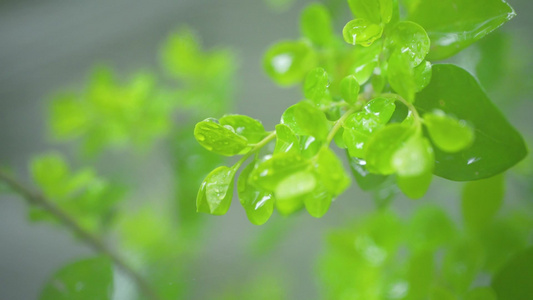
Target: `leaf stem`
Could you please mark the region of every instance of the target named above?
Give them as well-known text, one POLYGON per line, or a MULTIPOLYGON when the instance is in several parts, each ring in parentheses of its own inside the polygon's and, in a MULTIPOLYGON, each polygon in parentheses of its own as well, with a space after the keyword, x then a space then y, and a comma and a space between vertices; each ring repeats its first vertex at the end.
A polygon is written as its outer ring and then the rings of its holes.
POLYGON ((42 194, 33 192, 10 176, 0 171, 0 181, 4 182, 15 192, 26 200, 30 205, 34 205, 43 209, 53 216, 61 223, 76 235, 80 237, 84 242, 96 251, 107 255, 114 263, 117 266, 132 279, 139 288, 140 292, 145 295, 148 299, 155 300, 160 299, 147 281, 138 273, 132 268, 116 253, 102 241, 99 237, 84 229, 77 221, 47 198, 42 194))
POLYGON ((333 127, 329 133, 326 139, 326 144, 325 142, 324 147, 329 147, 330 142, 331 143, 335 136, 338 131, 346 119, 353 113, 357 111, 357 107, 352 107, 347 111, 346 111, 340 119, 336 121, 333 127))
POLYGON ((258 151, 271 141, 276 137, 276 131, 274 130, 262 140, 256 144, 255 144, 253 148, 245 154, 243 156, 234 166, 236 169, 240 168, 240 167, 250 156, 258 151))

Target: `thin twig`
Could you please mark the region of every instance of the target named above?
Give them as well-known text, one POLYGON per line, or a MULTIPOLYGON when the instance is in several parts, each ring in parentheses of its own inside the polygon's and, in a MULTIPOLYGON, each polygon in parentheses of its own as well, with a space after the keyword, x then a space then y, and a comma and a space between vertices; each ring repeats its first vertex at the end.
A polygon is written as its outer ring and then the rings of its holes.
POLYGON ((0 171, 0 180, 4 182, 15 192, 24 198, 30 205, 34 205, 42 208, 53 216, 75 234, 79 236, 87 244, 96 251, 107 255, 114 263, 117 266, 135 282, 141 292, 149 299, 154 300, 158 300, 159 298, 148 282, 138 273, 127 264, 124 260, 102 241, 99 237, 84 229, 69 215, 51 201, 41 194, 33 192, 10 176, 0 171))

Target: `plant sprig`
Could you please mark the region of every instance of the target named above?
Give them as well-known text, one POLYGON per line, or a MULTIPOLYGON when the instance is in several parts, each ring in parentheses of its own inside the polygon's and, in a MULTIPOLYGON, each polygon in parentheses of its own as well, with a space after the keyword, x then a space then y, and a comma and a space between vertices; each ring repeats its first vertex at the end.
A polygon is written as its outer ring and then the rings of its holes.
MULTIPOLYGON (((444 59, 451 53, 427 20, 419 18, 416 4, 409 4, 407 20, 401 19, 397 2, 392 0, 347 0, 356 18, 345 25, 341 37, 334 33, 330 15, 326 7, 315 3, 303 10, 301 21, 302 38, 295 41, 283 41, 274 45, 266 52, 263 62, 267 74, 280 85, 303 83, 303 93, 306 99, 287 108, 275 130, 268 135, 259 121, 243 115, 226 115, 219 120, 207 119, 195 125, 196 140, 208 150, 225 156, 244 155, 233 167, 218 167, 208 175, 202 184, 197 199, 197 211, 218 215, 225 214, 230 206, 236 172, 247 159, 256 154, 238 178, 238 196, 251 222, 258 225, 267 221, 275 206, 281 214, 288 215, 304 207, 314 218, 323 216, 333 200, 348 188, 350 180, 339 158, 330 148, 331 141, 347 151, 355 178, 367 190, 384 188, 382 184, 368 186, 359 179, 366 176, 392 177, 404 195, 414 199, 422 197, 429 188, 433 174, 454 180, 474 180, 493 176, 504 171, 522 159, 526 153, 522 138, 490 102, 475 79, 460 68, 450 65, 432 65, 426 58, 444 59), (489 112, 491 120, 501 127, 486 126, 484 116, 478 111, 489 112), (276 137, 275 148, 265 154, 262 149, 276 137), (501 149, 502 142, 513 149, 501 149), (453 171, 451 167, 463 169, 462 173, 453 171), (317 25, 310 20, 320 20, 317 25)), ((487 30, 473 35, 466 41, 451 41, 460 49, 491 31, 487 30)), ((487 5, 494 5, 503 15, 511 8, 502 0, 493 0, 487 5)), ((463 30, 450 17, 449 30, 463 30)), ((510 18, 500 18, 491 27, 492 31, 510 18)), ((425 2, 421 9, 436 9, 425 2)))

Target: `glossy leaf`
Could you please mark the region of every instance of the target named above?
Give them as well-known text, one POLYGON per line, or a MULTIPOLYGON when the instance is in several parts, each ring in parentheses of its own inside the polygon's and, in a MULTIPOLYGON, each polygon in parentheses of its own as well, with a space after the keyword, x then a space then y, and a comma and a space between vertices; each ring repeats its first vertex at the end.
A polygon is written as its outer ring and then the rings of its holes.
POLYGON ((220 125, 226 126, 226 125, 230 126, 234 129, 235 133, 244 137, 248 140, 249 143, 257 143, 263 139, 266 135, 266 132, 261 122, 248 116, 242 115, 226 115, 219 119, 220 125))
POLYGON ((405 57, 398 56, 394 56, 389 60, 388 69, 388 78, 390 86, 399 94, 410 102, 414 102, 416 94, 428 85, 430 81, 432 72, 431 65, 428 61, 424 61, 419 65, 413 68, 405 57))
POLYGON ((345 121, 343 125, 344 128, 343 139, 351 156, 361 158, 365 158, 365 146, 372 135, 381 127, 380 120, 374 113, 370 113, 366 111, 362 111, 350 115, 345 121))
POLYGON ((302 35, 308 38, 315 44, 320 46, 324 46, 330 43, 333 35, 333 29, 330 15, 327 9, 324 5, 317 3, 313 3, 309 5, 302 11, 300 23, 300 28, 302 35))
POLYGON ((504 176, 500 174, 490 178, 474 181, 467 182, 464 187, 462 195, 462 211, 464 222, 469 228, 476 229, 482 228, 489 223, 499 210, 503 203, 504 195, 504 176))
POLYGON ((407 21, 403 21, 396 24, 387 40, 387 44, 391 51, 391 56, 407 62, 411 68, 420 65, 427 55, 430 48, 430 40, 425 30, 419 25, 413 22, 407 21))
POLYGON ((324 143, 320 140, 319 140, 312 136, 301 136, 300 139, 300 145, 301 155, 305 158, 310 159, 316 156, 322 147, 324 143))
POLYGON ((316 103, 319 104, 322 99, 326 93, 327 89, 329 85, 328 76, 323 68, 317 68, 310 71, 307 75, 304 82, 304 94, 306 98, 312 100, 316 103))
POLYGON ((279 153, 271 157, 269 157, 264 161, 259 163, 255 169, 250 173, 250 182, 263 190, 267 192, 275 192, 278 184, 287 177, 298 172, 309 170, 311 166, 310 162, 299 155, 295 153, 279 153))
POLYGON ((300 135, 308 135, 313 136, 319 139, 325 139, 329 132, 329 123, 322 111, 308 103, 304 102, 300 102, 288 108, 283 114, 281 120, 282 123, 292 129, 295 134, 300 135))
POLYGON ((424 123, 433 142, 439 149, 446 152, 453 153, 461 151, 468 148, 474 142, 474 130, 467 125, 463 120, 463 122, 445 114, 441 111, 436 111, 432 113, 426 113, 424 116, 424 123))
POLYGON ((354 19, 346 24, 343 29, 343 37, 346 43, 353 45, 361 45, 367 47, 373 44, 377 39, 381 38, 383 31, 383 27, 379 25, 365 19, 354 19))
POLYGON ((407 5, 408 11, 408 19, 418 23, 426 29, 431 40, 431 51, 429 57, 430 60, 440 60, 450 57, 491 32, 515 16, 513 9, 503 0, 471 0, 467 1, 459 0, 425 0, 423 1, 411 1, 411 5, 407 5))
POLYGON ((393 174, 398 170, 393 164, 393 158, 397 151, 400 150, 413 134, 413 128, 411 127, 395 123, 387 126, 380 130, 369 139, 365 149, 365 155, 367 163, 367 167, 370 172, 385 175, 393 174))
POLYGON ((355 47, 351 53, 349 62, 351 62, 349 69, 349 73, 344 75, 354 75, 358 83, 361 85, 365 84, 373 74, 375 69, 378 65, 379 58, 382 52, 383 44, 381 40, 376 40, 371 46, 367 47, 355 47))
POLYGON ((84 259, 65 266, 55 273, 52 279, 47 282, 39 298, 41 300, 91 300, 96 299, 111 300, 113 295, 113 268, 109 259, 105 257, 95 257, 97 258, 84 259))
POLYGON ((360 86, 355 76, 353 75, 349 75, 341 80, 340 85, 340 91, 342 96, 345 101, 351 104, 355 104, 357 102, 360 89, 360 86))
POLYGON ((304 42, 300 41, 284 41, 276 44, 269 48, 264 57, 263 61, 263 65, 266 72, 275 82, 281 85, 291 85, 299 82, 303 80, 308 71, 316 67, 316 56, 310 46, 304 42))
POLYGON ((248 147, 248 140, 244 137, 236 133, 233 127, 227 125, 225 126, 216 122, 214 119, 207 119, 196 124, 194 131, 195 137, 199 144, 208 150, 221 155, 230 156, 239 154, 248 147))
POLYGON ((528 248, 528 249, 518 254, 505 264, 502 268, 494 277, 492 282, 492 286, 497 295, 499 300, 524 300, 533 298, 533 285, 530 283, 533 282, 533 248, 528 248))
POLYGON ((366 167, 366 161, 360 159, 355 157, 350 156, 347 151, 347 155, 353 175, 358 185, 362 190, 367 191, 374 190, 380 187, 380 186, 387 178, 387 176, 373 174, 368 171, 366 167))
POLYGON ((350 180, 349 176, 344 169, 342 163, 337 156, 331 149, 327 148, 322 148, 319 152, 316 158, 316 172, 320 182, 330 194, 337 196, 341 194, 348 188, 350 184, 350 180))
POLYGON ((220 166, 207 175, 201 185, 196 199, 197 211, 200 212, 216 215, 224 215, 229 209, 233 195, 233 186, 236 170, 234 167, 230 168, 225 166, 220 166))
POLYGON ((288 152, 300 153, 299 139, 294 133, 291 128, 283 124, 277 124, 275 130, 276 128, 276 143, 275 148, 273 154, 288 152))
POLYGON ((255 161, 244 168, 239 176, 237 187, 239 199, 243 207, 250 222, 256 225, 262 225, 269 219, 272 214, 275 200, 272 193, 263 192, 248 183, 249 176, 255 166, 255 161))
POLYGON ((418 94, 415 105, 422 114, 430 113, 437 109, 465 121, 475 129, 475 141, 468 149, 455 153, 446 153, 435 148, 435 157, 436 161, 435 174, 448 179, 460 181, 474 180, 491 177, 508 169, 524 158, 527 152, 524 142, 521 136, 502 114, 490 101, 477 82, 468 72, 454 65, 434 65, 431 83, 423 91, 418 94))
POLYGON ((384 124, 388 123, 392 116, 396 108, 395 101, 389 98, 378 97, 371 100, 365 105, 364 110, 369 113, 375 116, 379 123, 384 124))

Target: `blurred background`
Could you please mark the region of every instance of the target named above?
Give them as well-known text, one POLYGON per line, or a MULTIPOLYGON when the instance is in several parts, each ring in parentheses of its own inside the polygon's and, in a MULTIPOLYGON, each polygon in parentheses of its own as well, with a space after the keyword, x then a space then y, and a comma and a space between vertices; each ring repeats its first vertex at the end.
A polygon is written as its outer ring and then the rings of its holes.
MULTIPOLYGON (((284 7, 276 6, 275 1, 250 1, 164 0, 142 1, 125 0, 63 1, 20 1, 2 0, 0 6, 0 163, 27 177, 28 162, 34 156, 54 149, 72 158, 75 147, 66 143, 58 143, 51 137, 47 119, 50 101, 57 92, 66 89, 76 91, 83 89, 95 65, 104 64, 114 70, 118 80, 126 80, 136 71, 145 71, 163 76, 160 65, 161 46, 171 33, 185 25, 194 30, 207 50, 221 46, 235 51, 237 81, 231 112, 245 114, 261 120, 268 131, 277 123, 284 109, 303 97, 299 88, 278 88, 262 70, 261 62, 264 51, 275 41, 299 37, 298 21, 300 10, 310 1, 296 0, 284 7)), ((288 290, 288 299, 318 299, 318 285, 316 275, 316 259, 324 248, 324 236, 330 230, 347 224, 376 209, 371 196, 354 186, 335 202, 323 219, 314 219, 303 213, 286 218, 275 215, 266 225, 259 227, 249 223, 243 210, 236 201, 225 217, 209 217, 195 264, 179 281, 191 290, 190 299, 209 299, 212 293, 232 287, 261 273, 283 274, 273 277, 288 290)), ((28 222, 26 202, 12 195, 1 195, 0 200, 0 299, 36 299, 46 281, 57 268, 75 259, 91 255, 92 251, 65 231, 46 224, 28 222)), ((499 30, 508 42, 505 51, 507 81, 493 88, 486 87, 493 100, 530 143, 533 139, 532 56, 533 1, 525 0, 508 0, 519 15, 499 30)), ((141 155, 118 151, 105 152, 94 164, 100 175, 120 177, 120 181, 138 187, 128 194, 127 201, 140 207, 160 199, 171 197, 173 181, 167 155, 161 144, 141 155)), ((452 220, 460 220, 459 196, 462 184, 436 179, 429 194, 417 202, 400 197, 394 200, 393 209, 407 216, 415 206, 436 202, 448 212, 452 220)), ((530 197, 509 185, 506 207, 511 209, 530 197)), ((477 48, 471 47, 453 61, 470 68, 477 48)), ((339 31, 350 16, 347 10, 335 30, 339 31)), ((532 181, 520 181, 521 185, 529 186, 532 181)), ((114 243, 112 234, 109 242, 114 243)))

